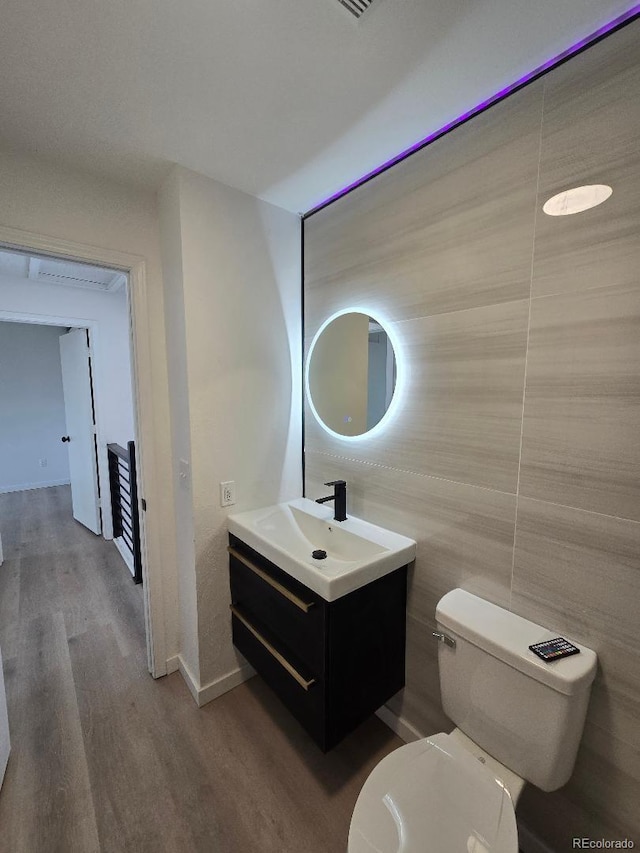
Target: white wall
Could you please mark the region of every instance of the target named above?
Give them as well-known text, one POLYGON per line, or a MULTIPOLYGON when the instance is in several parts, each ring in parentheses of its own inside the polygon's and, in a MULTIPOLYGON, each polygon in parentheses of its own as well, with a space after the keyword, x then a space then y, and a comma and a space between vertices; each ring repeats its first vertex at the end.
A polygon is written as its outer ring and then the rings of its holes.
MULTIPOLYGON (((128 441, 134 439, 134 413, 131 380, 131 367, 129 329, 129 313, 125 288, 112 294, 32 281, 16 277, 0 276, 0 310, 37 317, 50 316, 74 320, 73 325, 93 324, 91 335, 94 390, 99 431, 98 459, 101 493, 106 499, 103 507, 104 535, 110 539, 112 535, 112 524, 108 496, 108 465, 106 444, 118 443, 125 447, 128 441)), ((0 473, 0 488, 3 479, 0 473)))
POLYGON ((65 433, 65 416, 59 346, 59 337, 65 330, 57 327, 5 322, 0 322, 0 492, 4 492, 69 483, 68 451, 60 439, 65 433), (46 468, 39 465, 40 460, 46 460, 46 468))
POLYGON ((148 399, 149 415, 143 424, 142 449, 154 447, 155 457, 143 454, 143 471, 147 479, 155 482, 154 494, 147 494, 146 530, 152 556, 161 566, 163 596, 158 608, 163 624, 154 626, 156 632, 164 631, 167 658, 172 658, 177 652, 177 589, 170 436, 163 292, 156 199, 155 194, 56 166, 36 158, 0 151, 0 226, 21 230, 30 233, 140 256, 145 261, 148 316, 138 320, 147 323, 150 343, 152 396, 148 399))
POLYGON ((192 524, 179 529, 179 539, 185 537, 184 555, 193 550, 197 621, 183 626, 184 631, 197 631, 198 661, 190 664, 208 698, 232 683, 241 661, 231 645, 226 514, 301 495, 301 421, 300 224, 297 216, 182 168, 175 170, 162 193, 161 216, 167 228, 179 221, 181 245, 169 247, 171 256, 164 259, 168 285, 173 288, 177 279, 182 287, 184 320, 177 311, 167 312, 168 350, 183 337, 186 363, 171 377, 173 446, 190 455, 191 485, 184 492, 184 502, 191 501, 192 524), (219 504, 219 482, 228 480, 236 482, 237 506, 223 509, 219 504), (184 405, 188 406, 189 422, 184 421, 184 405))

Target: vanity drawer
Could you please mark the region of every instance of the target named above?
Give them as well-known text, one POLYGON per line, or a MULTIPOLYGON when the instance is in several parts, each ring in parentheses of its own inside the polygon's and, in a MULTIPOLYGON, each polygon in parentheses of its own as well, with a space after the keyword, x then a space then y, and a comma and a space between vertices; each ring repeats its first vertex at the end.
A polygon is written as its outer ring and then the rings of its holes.
POLYGON ((325 736, 325 692, 323 679, 315 676, 287 650, 277 646, 277 639, 269 633, 265 627, 254 621, 239 607, 232 605, 232 631, 233 643, 314 739, 324 748, 325 736))
POLYGON ((283 577, 284 573, 246 547, 232 544, 229 548, 231 599, 233 604, 250 619, 263 626, 277 639, 279 648, 294 650, 297 658, 314 673, 323 676, 325 667, 325 635, 326 603, 310 590, 287 576, 283 577))

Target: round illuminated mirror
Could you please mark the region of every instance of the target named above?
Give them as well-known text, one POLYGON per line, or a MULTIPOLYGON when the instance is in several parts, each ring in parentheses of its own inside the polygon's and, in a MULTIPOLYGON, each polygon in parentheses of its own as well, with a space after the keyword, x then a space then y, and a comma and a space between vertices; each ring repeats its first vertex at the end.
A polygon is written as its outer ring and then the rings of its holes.
POLYGON ((306 386, 309 402, 315 416, 328 431, 341 437, 354 437, 366 434, 379 425, 391 407, 397 381, 397 367, 394 347, 385 328, 374 318, 365 313, 353 311, 342 313, 332 318, 323 325, 312 342, 307 361, 306 386))

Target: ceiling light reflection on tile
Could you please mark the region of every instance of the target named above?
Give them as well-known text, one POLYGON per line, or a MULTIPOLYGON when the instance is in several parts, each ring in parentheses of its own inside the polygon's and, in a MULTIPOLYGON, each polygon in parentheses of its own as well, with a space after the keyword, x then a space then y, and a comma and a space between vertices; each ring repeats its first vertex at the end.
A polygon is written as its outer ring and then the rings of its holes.
POLYGON ((607 185, 596 184, 577 187, 564 191, 553 196, 546 201, 543 207, 544 213, 551 216, 559 216, 570 215, 582 212, 601 204, 611 196, 613 191, 611 187, 607 185))

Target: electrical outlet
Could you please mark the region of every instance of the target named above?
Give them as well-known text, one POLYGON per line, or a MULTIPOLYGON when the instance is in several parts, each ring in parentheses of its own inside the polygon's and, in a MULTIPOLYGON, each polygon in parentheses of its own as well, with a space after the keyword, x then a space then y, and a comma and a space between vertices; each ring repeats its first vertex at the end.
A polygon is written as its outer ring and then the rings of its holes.
POLYGON ((42 468, 46 468, 48 463, 47 459, 45 458, 43 458, 39 460, 39 466, 42 468))
POLYGON ((220 505, 224 507, 236 504, 235 503, 235 482, 233 481, 220 482, 220 505))

